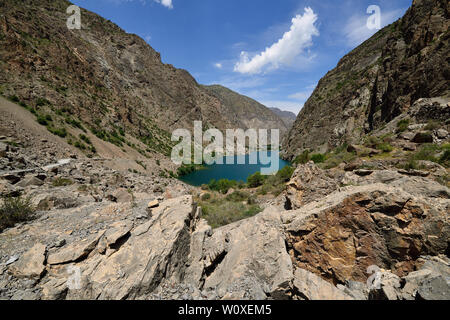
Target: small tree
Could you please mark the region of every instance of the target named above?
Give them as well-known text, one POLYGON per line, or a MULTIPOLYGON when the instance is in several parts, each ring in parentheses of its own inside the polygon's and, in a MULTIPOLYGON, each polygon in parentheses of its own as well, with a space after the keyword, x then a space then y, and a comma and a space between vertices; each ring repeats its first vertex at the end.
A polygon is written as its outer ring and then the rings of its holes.
POLYGON ((277 177, 284 182, 286 182, 290 180, 295 169, 290 166, 286 166, 277 173, 277 177))
POLYGON ((262 185, 263 185, 265 178, 266 177, 262 176, 260 172, 256 172, 255 174, 249 176, 247 180, 248 184, 250 188, 256 188, 262 185))
POLYGON ((17 223, 27 221, 33 219, 35 210, 31 204, 30 198, 14 197, 5 197, 3 203, 0 207, 0 232, 7 228, 12 227, 17 223))

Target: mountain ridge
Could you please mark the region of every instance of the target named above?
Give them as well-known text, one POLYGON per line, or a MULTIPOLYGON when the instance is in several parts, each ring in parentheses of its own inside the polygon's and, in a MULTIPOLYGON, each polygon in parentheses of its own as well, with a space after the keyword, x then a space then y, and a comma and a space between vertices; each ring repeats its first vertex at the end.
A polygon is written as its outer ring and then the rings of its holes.
POLYGON ((289 111, 285 111, 278 108, 270 108, 270 110, 280 117, 285 123, 289 128, 293 125, 297 117, 295 113, 289 111))
MULTIPOLYGON (((202 120, 205 126, 221 129, 240 127, 245 119, 237 117, 232 107, 225 105, 216 97, 209 94, 187 71, 161 62, 161 55, 137 35, 127 33, 118 26, 94 13, 81 8, 82 30, 68 30, 66 26, 66 9, 72 3, 64 0, 52 1, 48 0, 40 1, 28 0, 20 2, 8 0, 1 3, 0 28, 0 94, 26 107, 38 117, 48 117, 53 119, 48 125, 50 131, 58 132, 68 128, 77 121, 90 133, 106 141, 120 146, 129 145, 148 157, 156 152, 169 155, 171 147, 170 132, 178 128, 192 128, 194 120, 202 120)), ((275 125, 286 131, 283 121, 274 115, 267 125, 259 118, 260 112, 251 114, 260 128, 269 128, 275 125)), ((72 142, 82 143, 78 138, 68 135, 72 142)))
POLYGON ((448 2, 439 0, 415 0, 403 18, 384 28, 341 59, 336 67, 323 77, 299 114, 293 127, 284 142, 286 158, 292 158, 307 149, 325 152, 346 143, 358 143, 366 136, 409 109, 417 99, 449 95, 448 84, 448 46, 449 6, 448 2))

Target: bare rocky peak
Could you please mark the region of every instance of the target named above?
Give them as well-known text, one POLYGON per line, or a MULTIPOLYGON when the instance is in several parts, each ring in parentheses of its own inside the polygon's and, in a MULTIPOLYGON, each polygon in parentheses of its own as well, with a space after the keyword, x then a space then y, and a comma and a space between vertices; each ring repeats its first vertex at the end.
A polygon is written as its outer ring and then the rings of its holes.
POLYGON ((288 127, 289 128, 291 128, 294 123, 296 119, 296 114, 292 112, 280 110, 279 108, 270 108, 271 111, 281 118, 288 127))

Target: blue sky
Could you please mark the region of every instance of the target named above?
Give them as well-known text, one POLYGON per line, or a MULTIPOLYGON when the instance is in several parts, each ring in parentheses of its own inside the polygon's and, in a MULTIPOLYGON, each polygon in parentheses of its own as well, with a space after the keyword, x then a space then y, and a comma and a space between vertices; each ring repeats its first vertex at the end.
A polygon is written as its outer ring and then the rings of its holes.
POLYGON ((75 4, 92 11, 112 21, 128 32, 139 35, 161 54, 163 62, 188 70, 200 84, 220 84, 253 98, 269 107, 274 107, 298 113, 318 82, 327 72, 335 67, 340 58, 372 35, 377 30, 369 30, 366 25, 368 17, 367 8, 371 5, 378 5, 381 10, 381 27, 389 24, 401 17, 411 4, 412 0, 345 0, 341 1, 329 0, 94 0, 73 0, 75 4))

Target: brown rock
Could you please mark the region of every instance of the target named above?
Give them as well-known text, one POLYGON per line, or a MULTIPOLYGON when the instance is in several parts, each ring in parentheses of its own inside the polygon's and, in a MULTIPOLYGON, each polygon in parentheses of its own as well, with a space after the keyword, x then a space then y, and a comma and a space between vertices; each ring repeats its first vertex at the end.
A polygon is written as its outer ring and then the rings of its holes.
POLYGON ((286 198, 288 202, 287 209, 297 209, 305 204, 325 196, 338 189, 338 184, 334 179, 327 176, 323 170, 316 166, 312 161, 304 165, 299 165, 295 171, 291 179, 287 184, 286 198))
POLYGON ((449 200, 435 201, 431 198, 422 199, 404 191, 398 187, 394 188, 381 184, 375 184, 359 187, 349 187, 339 193, 335 193, 320 201, 311 203, 282 217, 286 223, 288 243, 297 266, 315 273, 332 282, 342 282, 349 280, 365 282, 367 278, 366 269, 372 265, 391 270, 400 277, 421 264, 417 260, 422 253, 444 254, 447 249, 447 240, 450 236, 450 225, 447 216, 450 205, 449 200))
POLYGON ((21 257, 20 257, 18 261, 11 266, 10 269, 13 274, 18 277, 39 278, 43 274, 45 270, 46 246, 42 244, 37 244, 34 246, 21 257))
POLYGON ((122 188, 120 188, 110 193, 112 194, 107 195, 107 197, 110 201, 119 203, 123 203, 132 202, 133 198, 132 194, 126 189, 122 188))

